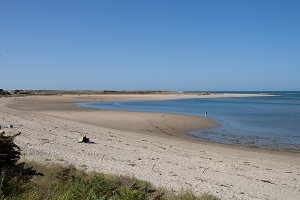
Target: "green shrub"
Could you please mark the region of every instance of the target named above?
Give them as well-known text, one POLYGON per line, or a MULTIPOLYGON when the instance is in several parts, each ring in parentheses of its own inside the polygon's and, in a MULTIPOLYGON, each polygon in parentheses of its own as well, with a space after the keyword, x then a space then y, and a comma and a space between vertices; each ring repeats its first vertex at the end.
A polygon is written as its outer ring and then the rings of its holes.
POLYGON ((10 194, 18 193, 22 191, 24 187, 30 180, 34 175, 42 175, 35 171, 32 167, 26 168, 24 167, 25 163, 24 162, 18 163, 20 156, 20 149, 14 142, 15 137, 21 134, 20 132, 12 136, 5 136, 4 130, 0 135, 0 170, 1 174, 0 177, 0 197, 3 199, 10 194))

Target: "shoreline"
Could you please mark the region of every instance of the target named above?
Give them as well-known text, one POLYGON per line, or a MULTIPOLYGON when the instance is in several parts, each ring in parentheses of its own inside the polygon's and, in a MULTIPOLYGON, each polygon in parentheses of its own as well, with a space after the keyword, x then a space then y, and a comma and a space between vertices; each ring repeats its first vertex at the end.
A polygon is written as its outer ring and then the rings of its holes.
MULTIPOLYGON (((162 94, 106 94, 96 95, 92 94, 82 95, 56 95, 44 96, 40 95, 36 96, 14 97, 14 99, 22 99, 21 102, 8 106, 13 109, 22 110, 29 110, 38 112, 42 112, 46 115, 63 119, 71 119, 63 113, 58 114, 57 111, 63 112, 68 111, 80 112, 80 115, 92 112, 94 113, 99 112, 105 115, 109 115, 110 121, 115 116, 118 118, 126 116, 127 117, 153 115, 153 117, 169 116, 172 117, 176 116, 176 123, 182 120, 188 121, 190 119, 196 120, 189 124, 188 123, 189 128, 180 129, 177 127, 176 132, 160 129, 149 130, 145 133, 135 129, 128 129, 124 126, 118 127, 115 125, 106 125, 107 121, 101 124, 88 122, 92 125, 101 126, 101 127, 138 133, 141 134, 152 135, 156 137, 162 137, 171 136, 173 139, 182 140, 189 142, 209 145, 217 147, 254 152, 263 152, 269 154, 276 154, 300 157, 299 151, 294 149, 267 147, 256 147, 234 144, 227 144, 204 140, 198 138, 190 132, 196 130, 200 130, 220 127, 222 125, 208 118, 198 116, 179 114, 175 114, 159 112, 127 111, 125 110, 100 110, 92 108, 77 106, 76 103, 87 102, 102 102, 125 101, 148 100, 166 100, 192 98, 233 98, 238 97, 247 98, 256 97, 273 96, 268 94, 240 94, 232 93, 216 94, 212 93, 212 94, 162 94), (201 123, 196 126, 197 120, 201 119, 201 123), (209 124, 205 125, 202 120, 209 124)), ((87 121, 78 120, 78 116, 70 120, 86 123, 87 121)))
POLYGON ((89 109, 75 108, 74 103, 90 100, 95 101, 99 99, 107 101, 150 99, 188 98, 192 96, 161 95, 157 96, 141 95, 89 95, 83 96, 74 95, 72 96, 37 96, 10 98, 0 98, 0 109, 1 113, 0 124, 14 124, 13 130, 4 126, 3 130, 10 134, 21 130, 21 135, 16 138, 16 143, 21 147, 25 160, 35 160, 41 162, 58 162, 66 165, 70 164, 88 171, 94 171, 133 176, 140 179, 149 181, 157 186, 177 191, 184 189, 189 189, 196 193, 208 192, 222 199, 280 199, 284 198, 295 199, 300 196, 300 184, 298 180, 300 176, 300 155, 296 153, 280 152, 249 148, 195 141, 188 138, 163 133, 162 130, 167 129, 172 132, 172 127, 178 127, 179 132, 183 130, 190 130, 190 126, 206 118, 195 117, 193 123, 189 122, 193 117, 189 116, 160 113, 150 113, 110 111, 106 112, 89 109), (77 138, 86 133, 95 144, 83 144, 77 143, 77 138), (176 126, 176 120, 185 122, 176 126), (101 126, 111 122, 115 122, 108 126, 101 126), (161 120, 155 121, 159 115, 161 120), (154 127, 159 123, 159 128, 154 127))

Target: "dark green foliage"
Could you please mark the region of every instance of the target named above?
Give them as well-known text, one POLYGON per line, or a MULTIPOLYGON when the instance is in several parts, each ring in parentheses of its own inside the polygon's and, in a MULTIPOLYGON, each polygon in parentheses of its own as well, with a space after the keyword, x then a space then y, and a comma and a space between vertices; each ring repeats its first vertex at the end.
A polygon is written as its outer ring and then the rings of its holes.
POLYGON ((26 168, 24 166, 25 162, 18 163, 20 156, 20 149, 14 142, 14 138, 21 134, 19 133, 12 136, 5 136, 4 130, 0 135, 0 173, 1 171, 0 178, 0 198, 4 198, 10 193, 14 193, 18 191, 21 191, 24 184, 29 182, 31 178, 35 175, 41 175, 36 172, 32 167, 26 168))
POLYGON ((8 167, 15 166, 18 161, 20 157, 20 149, 14 142, 14 138, 19 135, 20 135, 20 133, 16 134, 13 136, 5 136, 5 134, 4 130, 1 134, 0 132, 0 164, 1 168, 5 166, 8 167))

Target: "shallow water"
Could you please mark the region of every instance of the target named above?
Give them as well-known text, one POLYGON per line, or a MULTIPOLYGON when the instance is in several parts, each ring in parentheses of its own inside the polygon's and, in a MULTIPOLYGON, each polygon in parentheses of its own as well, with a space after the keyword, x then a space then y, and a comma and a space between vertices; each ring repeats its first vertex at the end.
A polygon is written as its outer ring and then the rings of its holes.
POLYGON ((184 99, 172 100, 131 101, 121 102, 92 102, 80 103, 77 105, 99 109, 126 110, 160 112, 176 113, 200 116, 204 117, 206 110, 208 113, 208 117, 223 125, 218 128, 203 130, 196 130, 192 132, 198 139, 227 144, 240 145, 254 147, 266 147, 276 149, 283 149, 300 150, 300 92, 265 92, 265 93, 278 95, 277 96, 259 97, 235 98, 184 99))

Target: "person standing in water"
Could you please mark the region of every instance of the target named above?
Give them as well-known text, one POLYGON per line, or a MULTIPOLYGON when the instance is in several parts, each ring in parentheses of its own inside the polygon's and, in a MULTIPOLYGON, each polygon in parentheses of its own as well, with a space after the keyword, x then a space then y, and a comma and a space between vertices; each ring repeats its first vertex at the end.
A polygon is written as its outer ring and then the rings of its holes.
POLYGON ((207 111, 205 111, 205 117, 207 117, 207 111))

